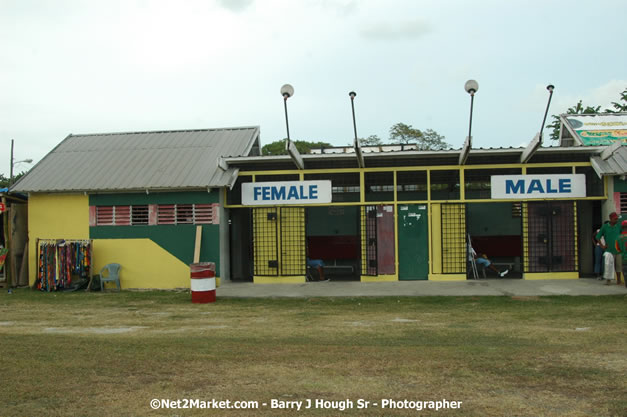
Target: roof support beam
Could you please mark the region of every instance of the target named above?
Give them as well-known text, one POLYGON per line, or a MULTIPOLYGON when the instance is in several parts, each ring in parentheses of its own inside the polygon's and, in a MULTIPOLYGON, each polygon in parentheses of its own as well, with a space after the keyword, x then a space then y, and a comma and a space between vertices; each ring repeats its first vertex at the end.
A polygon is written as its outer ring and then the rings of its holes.
POLYGON ((304 170, 304 163, 303 159, 298 150, 294 144, 291 140, 287 139, 286 144, 286 150, 287 152, 298 169, 303 170, 304 170))
POLYGON ((613 145, 608 146, 602 151, 601 155, 600 155, 603 160, 606 160, 613 155, 616 150, 620 149, 622 145, 622 141, 618 140, 611 144, 613 145))
POLYGON ((472 138, 471 136, 467 136, 463 147, 460 153, 459 158, 459 165, 463 165, 465 164, 472 146, 472 138))
POLYGON ((530 160, 542 143, 541 133, 539 131, 535 136, 530 142, 521 155, 520 162, 522 163, 526 163, 530 160))

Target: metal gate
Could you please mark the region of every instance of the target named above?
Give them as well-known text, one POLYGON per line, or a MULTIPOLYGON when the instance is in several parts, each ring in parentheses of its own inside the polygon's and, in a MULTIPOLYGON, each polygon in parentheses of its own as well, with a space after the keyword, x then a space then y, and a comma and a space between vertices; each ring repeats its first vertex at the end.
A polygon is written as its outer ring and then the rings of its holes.
POLYGON ((280 242, 281 250, 280 266, 281 268, 281 275, 286 276, 306 275, 306 248, 305 225, 305 209, 302 207, 281 207, 279 211, 281 238, 280 242))
POLYGON ((529 273, 540 272, 572 272, 578 270, 578 263, 576 221, 576 204, 571 201, 552 201, 550 202, 529 202, 523 204, 523 246, 525 258, 524 263, 524 270, 529 273))
POLYGON ((305 212, 303 207, 286 207, 274 208, 256 208, 252 210, 253 218, 254 274, 258 276, 292 276, 305 275, 306 266, 305 249, 305 212))
POLYGON ((442 274, 466 274, 466 269, 467 250, 466 243, 466 209, 465 204, 441 204, 442 243, 442 274))
POLYGON ((371 205, 373 206, 361 206, 361 253, 362 263, 361 274, 367 276, 374 276, 378 275, 378 266, 377 261, 378 257, 377 240, 377 206, 371 205))

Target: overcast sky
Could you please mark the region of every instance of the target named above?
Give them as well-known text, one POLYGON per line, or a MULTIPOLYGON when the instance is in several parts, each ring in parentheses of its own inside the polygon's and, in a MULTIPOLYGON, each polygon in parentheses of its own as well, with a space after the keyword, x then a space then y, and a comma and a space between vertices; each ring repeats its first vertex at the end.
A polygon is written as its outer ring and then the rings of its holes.
MULTIPOLYGON (((467 134, 470 99, 462 87, 469 78, 480 82, 474 105, 473 142, 474 147, 525 146, 539 129, 548 97, 546 84, 556 85, 550 114, 561 113, 582 98, 585 104, 608 106, 627 85, 627 56, 624 43, 627 1, 564 1, 284 0, 208 0, 138 1, 0 0, 0 172, 8 176, 11 138, 16 141, 15 158, 40 160, 69 134, 232 127, 260 125, 262 145, 285 137, 285 124, 280 86, 290 82, 296 91, 288 103, 291 138, 348 145, 353 137, 349 90, 358 92, 355 102, 358 136, 365 137, 375 134, 386 140, 390 126, 399 122, 439 132, 453 148, 460 148, 467 134)), ((16 173, 29 168, 29 164, 17 164, 16 173)))

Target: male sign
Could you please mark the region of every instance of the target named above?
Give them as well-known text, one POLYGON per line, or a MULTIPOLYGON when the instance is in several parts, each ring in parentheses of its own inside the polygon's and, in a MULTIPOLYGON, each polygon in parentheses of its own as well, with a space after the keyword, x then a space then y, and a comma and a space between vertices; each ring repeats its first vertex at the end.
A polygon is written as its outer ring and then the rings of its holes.
POLYGON ((491 199, 513 199, 517 200, 534 199, 563 198, 578 198, 586 196, 586 183, 584 174, 541 174, 537 175, 501 175, 491 176, 491 199))

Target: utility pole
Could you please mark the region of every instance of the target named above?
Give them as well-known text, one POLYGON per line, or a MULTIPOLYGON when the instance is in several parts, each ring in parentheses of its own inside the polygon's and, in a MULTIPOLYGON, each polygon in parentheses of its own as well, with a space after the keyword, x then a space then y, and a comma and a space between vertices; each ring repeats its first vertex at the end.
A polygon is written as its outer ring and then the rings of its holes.
POLYGON ((14 139, 12 139, 11 141, 11 145, 10 164, 10 171, 9 184, 9 188, 12 184, 13 180, 13 175, 14 155, 14 139))

